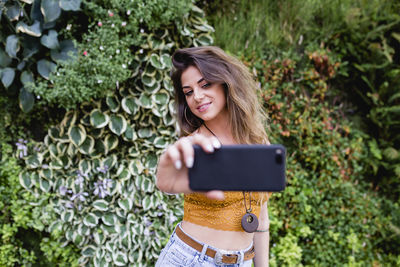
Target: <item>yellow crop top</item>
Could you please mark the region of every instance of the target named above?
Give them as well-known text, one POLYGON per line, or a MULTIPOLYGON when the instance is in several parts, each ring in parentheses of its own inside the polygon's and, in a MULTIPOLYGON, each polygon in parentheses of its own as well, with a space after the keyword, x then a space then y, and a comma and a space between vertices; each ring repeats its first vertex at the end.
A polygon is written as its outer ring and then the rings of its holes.
MULTIPOLYGON (((214 200, 208 199, 205 195, 197 193, 186 194, 184 197, 184 215, 183 220, 199 225, 208 227, 219 230, 234 231, 244 231, 241 225, 242 216, 246 213, 244 202, 243 193, 241 192, 224 192, 225 200, 214 200)), ((252 212, 259 218, 262 193, 252 192, 251 195, 251 201, 252 212)), ((246 203, 248 209, 249 207, 249 193, 246 191, 246 203)))

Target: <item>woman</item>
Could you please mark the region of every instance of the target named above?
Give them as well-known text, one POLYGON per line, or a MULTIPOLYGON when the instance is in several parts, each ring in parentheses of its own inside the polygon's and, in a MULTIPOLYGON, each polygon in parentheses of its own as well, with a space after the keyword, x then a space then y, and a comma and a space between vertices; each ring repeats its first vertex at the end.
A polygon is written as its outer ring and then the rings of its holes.
POLYGON ((167 149, 160 158, 157 173, 157 186, 161 191, 169 193, 184 193, 185 197, 183 222, 179 223, 159 258, 155 266, 218 266, 222 265, 239 266, 252 266, 252 259, 255 267, 268 266, 269 238, 269 225, 267 201, 263 201, 264 193, 210 191, 204 194, 190 191, 188 179, 188 168, 193 167, 194 157, 193 143, 199 145, 207 152, 211 153, 222 145, 240 144, 269 143, 263 124, 263 113, 256 94, 257 85, 246 67, 238 60, 216 47, 196 47, 177 50, 172 57, 174 69, 172 75, 178 109, 178 121, 182 137, 167 149), (250 205, 253 213, 258 217, 259 223, 257 230, 252 233, 246 232, 241 225, 241 218, 248 213, 250 205))

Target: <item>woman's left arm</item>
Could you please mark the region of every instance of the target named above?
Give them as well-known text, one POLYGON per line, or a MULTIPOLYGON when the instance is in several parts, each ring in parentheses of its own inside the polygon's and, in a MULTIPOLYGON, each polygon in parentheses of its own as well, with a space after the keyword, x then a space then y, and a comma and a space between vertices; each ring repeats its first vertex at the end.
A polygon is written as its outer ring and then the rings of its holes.
MULTIPOLYGON (((260 211, 259 222, 258 232, 255 232, 253 238, 255 250, 255 256, 253 260, 255 267, 269 267, 269 227, 270 221, 269 223, 268 206, 268 200, 262 206, 260 211)), ((268 196, 269 199, 270 192, 268 196)))

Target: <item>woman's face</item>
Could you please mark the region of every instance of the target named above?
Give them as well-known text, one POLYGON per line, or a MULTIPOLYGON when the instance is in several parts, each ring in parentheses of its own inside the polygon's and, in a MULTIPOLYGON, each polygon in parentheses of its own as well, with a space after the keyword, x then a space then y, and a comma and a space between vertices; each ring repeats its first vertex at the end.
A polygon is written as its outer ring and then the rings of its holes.
POLYGON ((222 120, 227 119, 226 97, 224 89, 222 84, 212 84, 205 80, 197 67, 190 66, 181 74, 181 79, 182 89, 187 103, 192 113, 199 118, 206 122, 213 120, 222 120))

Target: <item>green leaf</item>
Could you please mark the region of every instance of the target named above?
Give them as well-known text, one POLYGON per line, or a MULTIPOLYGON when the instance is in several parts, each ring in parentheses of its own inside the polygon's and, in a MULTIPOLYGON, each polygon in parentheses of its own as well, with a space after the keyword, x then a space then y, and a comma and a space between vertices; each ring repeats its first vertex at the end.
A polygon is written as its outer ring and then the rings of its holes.
POLYGON ((125 132, 127 127, 127 123, 125 119, 122 115, 116 115, 112 114, 110 117, 109 127, 111 131, 115 134, 119 136, 125 132))
POLYGON ((140 160, 131 160, 128 165, 129 170, 133 176, 136 176, 140 174, 144 171, 144 167, 140 160))
POLYGON ((130 96, 123 98, 121 103, 122 105, 123 110, 127 113, 131 115, 133 115, 137 113, 139 109, 139 107, 137 103, 136 102, 136 98, 132 97, 133 96, 130 96))
POLYGON ((162 56, 161 54, 160 60, 163 65, 164 66, 166 67, 164 68, 170 69, 172 66, 171 56, 168 54, 163 54, 162 56))
POLYGON ((7 88, 11 85, 14 79, 15 75, 15 70, 7 67, 1 70, 0 71, 2 84, 7 88))
POLYGON ((104 222, 105 225, 110 226, 115 226, 115 225, 117 221, 117 219, 115 215, 111 213, 108 213, 106 214, 101 217, 103 222, 104 222))
POLYGON ((48 180, 51 180, 53 176, 53 171, 50 169, 42 169, 39 173, 41 177, 42 177, 48 180))
POLYGON ((123 136, 125 141, 133 141, 137 139, 137 135, 135 131, 132 127, 128 125, 126 131, 124 132, 124 136, 123 136))
POLYGON ((79 247, 82 246, 85 241, 85 238, 81 235, 76 232, 74 232, 72 237, 72 241, 79 247))
POLYGON ((86 226, 91 228, 96 227, 98 223, 98 219, 99 219, 95 214, 91 213, 90 213, 86 215, 83 220, 84 225, 86 225, 86 226))
POLYGON ((152 134, 152 132, 151 128, 141 128, 140 130, 139 128, 138 135, 139 137, 144 139, 149 138, 152 134))
POLYGON ((81 172, 86 174, 90 172, 91 170, 91 164, 89 160, 85 159, 84 159, 79 162, 79 169, 81 172))
POLYGON ((397 160, 395 159, 399 158, 399 153, 395 148, 391 147, 387 147, 383 152, 384 156, 389 160, 397 160))
POLYGON ((40 189, 45 192, 49 192, 51 187, 51 183, 48 180, 44 179, 40 179, 39 181, 40 189))
POLYGON ((102 128, 109 124, 109 117, 108 115, 101 112, 100 110, 96 109, 90 113, 90 124, 96 128, 102 128))
POLYGON ((6 42, 6 53, 12 58, 17 58, 17 55, 16 55, 20 48, 19 44, 19 40, 17 36, 15 35, 11 35, 7 37, 6 42))
POLYGON ((149 74, 143 73, 141 81, 142 81, 143 85, 148 86, 146 87, 151 87, 155 84, 157 80, 152 76, 147 75, 149 74))
POLYGON ((27 72, 26 70, 21 73, 20 80, 24 86, 28 86, 33 84, 34 82, 34 78, 32 72, 28 71, 27 72))
POLYGON ((50 49, 55 49, 59 48, 58 35, 57 31, 53 30, 50 30, 47 35, 43 35, 41 38, 41 44, 45 46, 50 49))
POLYGON ((38 22, 36 19, 33 24, 30 26, 23 22, 19 22, 16 26, 16 30, 17 34, 19 32, 25 33, 31 36, 35 37, 39 37, 43 34, 42 33, 39 20, 38 22))
POLYGON ((58 19, 61 13, 61 9, 59 4, 59 0, 42 0, 41 3, 41 7, 40 9, 44 17, 44 21, 46 22, 50 22, 54 21, 58 19))
POLYGON ((91 154, 94 150, 95 142, 94 138, 88 135, 87 135, 85 140, 79 148, 79 151, 83 154, 91 154))
POLYGON ((118 137, 114 135, 108 134, 105 138, 104 144, 108 152, 109 151, 110 151, 116 148, 119 142, 118 139, 118 137))
POLYGON ((107 211, 108 209, 109 203, 107 201, 103 200, 97 200, 92 203, 94 204, 92 204, 95 209, 101 211, 107 211))
POLYGON ((72 60, 77 54, 77 50, 72 40, 65 40, 61 42, 60 41, 60 45, 59 49, 52 49, 50 53, 51 58, 55 61, 65 61, 72 60))
MULTIPOLYGON (((19 19, 20 11, 21 13, 19 5, 15 4, 11 6, 8 6, 6 9, 6 14, 9 20, 12 21, 17 21, 19 19)), ((2 8, 3 9, 4 7, 2 2, 2 5, 0 5, 2 8)), ((3 10, 0 10, 0 12, 3 12, 3 10)))
POLYGON ((74 211, 71 209, 67 210, 64 210, 66 211, 62 212, 61 216, 61 220, 65 222, 71 222, 74 218, 74 211))
POLYGON ((132 199, 128 198, 126 199, 119 199, 118 202, 119 207, 128 212, 129 211, 131 210, 133 206, 133 202, 132 199))
POLYGON ((37 62, 37 69, 40 75, 44 78, 48 80, 51 73, 55 71, 57 65, 54 63, 45 59, 42 59, 37 62))
POLYGON ((149 195, 147 195, 143 198, 142 203, 143 209, 146 211, 153 207, 154 207, 153 204, 149 195))
POLYGON ((163 89, 156 93, 157 94, 152 95, 152 99, 156 104, 163 105, 167 106, 169 99, 169 94, 167 90, 163 89))
POLYGON ((8 66, 12 61, 12 60, 4 51, 0 46, 0 68, 3 68, 8 66))
POLYGON ((117 252, 112 254, 113 256, 113 263, 117 266, 126 266, 128 263, 128 259, 126 254, 121 252, 122 251, 117 251, 117 252))
POLYGON ((32 184, 31 179, 29 173, 25 171, 24 171, 19 174, 19 179, 20 183, 25 189, 29 190, 32 186, 33 182, 32 184))
POLYGON ((150 56, 150 61, 151 65, 158 69, 162 69, 166 67, 162 64, 162 63, 160 59, 159 55, 158 55, 154 53, 150 56))
POLYGON ((95 254, 96 250, 96 247, 92 245, 88 245, 83 248, 81 253, 83 257, 88 257, 92 258, 95 254))
POLYGON ((83 143, 85 140, 87 135, 86 132, 85 128, 81 125, 75 125, 71 127, 70 127, 68 131, 68 135, 71 142, 73 143, 78 147, 83 144, 83 143))
POLYGON ((80 9, 81 0, 60 0, 60 6, 63 10, 68 11, 79 11, 80 9))
POLYGON ((19 105, 22 111, 23 111, 26 113, 27 113, 32 110, 33 106, 34 106, 35 100, 34 95, 28 91, 23 87, 20 89, 19 98, 19 105))
POLYGON ((213 39, 210 35, 206 34, 201 34, 197 36, 198 37, 194 39, 193 42, 195 46, 207 46, 212 44, 213 43, 213 39))
POLYGON ((49 232, 51 233, 60 232, 62 229, 62 225, 63 225, 61 221, 57 220, 56 220, 52 222, 49 227, 49 232))
POLYGON ((109 107, 111 111, 115 113, 116 111, 117 113, 120 107, 120 104, 117 98, 118 97, 112 96, 107 96, 106 99, 106 103, 109 107))
POLYGON ((153 108, 152 107, 152 102, 149 96, 145 94, 141 94, 141 95, 138 101, 138 104, 144 108, 149 109, 153 108))

